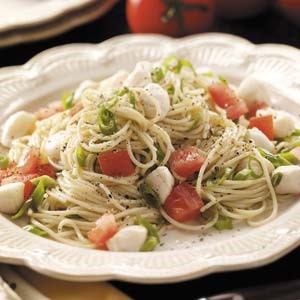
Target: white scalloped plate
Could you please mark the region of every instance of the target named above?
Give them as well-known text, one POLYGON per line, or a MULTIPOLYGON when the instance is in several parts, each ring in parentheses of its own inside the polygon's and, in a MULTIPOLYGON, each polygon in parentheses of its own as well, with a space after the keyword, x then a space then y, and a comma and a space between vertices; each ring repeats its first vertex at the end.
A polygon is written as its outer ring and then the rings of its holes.
MULTIPOLYGON (((156 61, 165 57, 172 53, 191 60, 197 67, 210 67, 235 82, 240 81, 244 76, 255 73, 269 83, 269 90, 274 100, 274 104, 296 114, 300 114, 300 71, 297 66, 300 60, 300 52, 293 48, 281 45, 264 45, 256 46, 247 41, 237 37, 221 34, 204 34, 178 40, 156 35, 127 35, 114 38, 98 45, 79 44, 53 48, 38 55, 23 66, 0 69, 0 117, 1 121, 13 112, 21 108, 32 110, 44 102, 56 99, 64 90, 73 88, 81 80, 89 78, 102 78, 122 68, 132 69, 136 62, 142 60, 156 61)), ((167 236, 163 238, 164 245, 152 253, 117 253, 77 248, 65 245, 33 235, 24 231, 4 217, 0 215, 0 261, 8 263, 25 265, 41 273, 62 279, 83 281, 116 279, 133 282, 160 283, 182 281, 202 276, 210 273, 251 268, 272 262, 292 250, 300 244, 300 202, 296 201, 281 208, 281 212, 277 219, 267 225, 257 228, 241 227, 234 230, 220 233, 213 230, 205 235, 193 234, 169 230, 167 236)))

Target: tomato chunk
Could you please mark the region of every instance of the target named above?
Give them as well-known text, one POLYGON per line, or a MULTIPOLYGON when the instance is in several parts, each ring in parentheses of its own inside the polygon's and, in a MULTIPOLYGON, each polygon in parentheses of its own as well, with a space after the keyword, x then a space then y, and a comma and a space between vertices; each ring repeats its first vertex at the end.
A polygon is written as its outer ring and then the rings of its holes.
POLYGON ((262 116, 254 117, 250 118, 249 122, 249 128, 257 127, 255 128, 257 128, 265 134, 269 139, 269 140, 273 140, 274 138, 273 120, 273 116, 271 115, 264 115, 266 116, 262 116))
POLYGON ((176 174, 182 177, 187 178, 191 176, 196 172, 199 171, 202 165, 205 160, 205 157, 201 154, 199 152, 197 148, 192 146, 179 150, 177 150, 172 153, 169 160, 170 164, 171 171, 176 174))
POLYGON ((256 103, 255 103, 249 107, 249 111, 248 116, 251 117, 255 117, 256 115, 257 110, 262 109, 267 107, 267 104, 263 102, 258 102, 256 103))
POLYGON ((118 226, 115 219, 114 215, 110 214, 105 214, 99 218, 96 222, 96 226, 90 230, 87 234, 89 240, 94 244, 100 247, 101 247, 105 246, 106 242, 113 236, 118 232, 118 226))
POLYGON ((25 182, 24 193, 24 201, 28 200, 35 187, 35 186, 31 181, 27 181, 25 182))
POLYGON ((25 162, 22 166, 18 167, 17 168, 17 173, 24 174, 30 174, 35 172, 39 164, 39 150, 35 148, 31 148, 29 151, 25 160, 25 162))
POLYGON ((103 174, 116 177, 117 176, 129 176, 135 173, 135 169, 127 151, 128 150, 118 150, 120 151, 113 152, 109 152, 103 153, 98 155, 98 160, 100 168, 103 174))
POLYGON ((195 219, 199 216, 201 208, 204 204, 201 198, 196 191, 194 187, 185 182, 183 182, 175 187, 167 198, 164 204, 164 208, 168 215, 175 220, 179 222, 184 222, 189 221, 195 219))
POLYGON ((228 106, 226 109, 226 114, 228 119, 235 120, 239 118, 239 117, 248 113, 248 108, 245 102, 241 101, 239 101, 234 105, 228 106))
POLYGON ((232 89, 222 83, 214 83, 208 87, 208 90, 215 103, 220 107, 224 109, 225 109, 230 106, 235 105, 238 101, 237 95, 235 93, 232 89))
POLYGON ((52 177, 54 178, 56 174, 55 168, 50 164, 40 164, 42 165, 38 165, 35 171, 40 176, 46 175, 50 177, 52 177))

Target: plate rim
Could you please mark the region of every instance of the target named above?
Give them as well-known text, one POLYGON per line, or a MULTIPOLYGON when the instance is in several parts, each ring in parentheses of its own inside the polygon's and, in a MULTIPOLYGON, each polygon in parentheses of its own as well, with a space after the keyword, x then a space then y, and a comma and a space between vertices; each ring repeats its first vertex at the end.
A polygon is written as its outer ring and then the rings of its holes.
MULTIPOLYGON (((278 250, 260 258, 249 259, 238 264, 233 263, 228 256, 223 263, 207 264, 203 261, 197 261, 196 268, 187 269, 174 267, 176 274, 172 273, 172 266, 168 275, 158 276, 158 272, 151 273, 152 275, 145 276, 137 275, 134 264, 130 266, 131 270, 125 271, 119 268, 114 265, 107 269, 92 272, 89 274, 73 273, 62 267, 59 271, 47 266, 42 262, 44 253, 37 257, 38 259, 33 261, 33 255, 39 253, 39 248, 24 254, 19 252, 5 255, 4 245, 0 242, 0 261, 25 265, 36 271, 45 275, 67 280, 79 281, 118 280, 140 283, 166 283, 184 281, 213 273, 252 268, 264 265, 278 259, 300 245, 300 229, 296 228, 292 232, 290 237, 286 238, 284 246, 278 247, 278 250)), ((0 69, 0 85, 5 79, 17 74, 21 77, 33 70, 40 64, 44 64, 47 57, 73 49, 85 51, 92 48, 99 51, 106 49, 106 51, 117 45, 129 44, 133 47, 137 42, 146 41, 153 42, 159 40, 163 43, 170 44, 177 42, 181 44, 199 41, 213 41, 220 39, 229 42, 235 42, 237 47, 251 51, 262 51, 259 49, 265 49, 283 57, 291 61, 300 62, 300 50, 289 46, 277 44, 269 44, 255 45, 247 40, 233 35, 216 33, 207 33, 187 37, 180 39, 175 39, 159 35, 128 35, 118 36, 98 44, 72 44, 55 47, 42 52, 35 56, 23 65, 19 66, 6 67, 0 69)), ((167 253, 171 255, 179 251, 185 257, 198 252, 193 250, 179 250, 173 251, 155 252, 150 255, 153 260, 163 253, 167 253)), ((100 251, 97 255, 103 255, 109 260, 113 256, 120 258, 125 254, 111 253, 105 253, 100 251)), ((6 228, 5 222, 10 222, 0 215, 0 232, 6 228)), ((146 256, 142 252, 134 255, 142 259, 146 256)), ((62 248, 62 244, 50 240, 51 243, 56 243, 57 248, 62 248)), ((300 203, 294 207, 300 214, 300 203)), ((37 238, 41 241, 38 237, 30 235, 32 241, 37 238)), ((75 248, 70 246, 64 246, 70 250, 75 248)), ((23 233, 28 237, 29 233, 23 233)), ((133 258, 133 254, 127 256, 133 258)), ((42 245, 47 244, 44 240, 42 245)))

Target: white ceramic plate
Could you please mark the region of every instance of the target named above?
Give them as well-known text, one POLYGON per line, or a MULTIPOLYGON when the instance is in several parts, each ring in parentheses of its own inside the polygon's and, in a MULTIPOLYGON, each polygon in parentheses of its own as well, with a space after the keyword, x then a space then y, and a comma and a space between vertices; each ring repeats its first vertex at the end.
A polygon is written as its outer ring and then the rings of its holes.
POLYGON ((100 16, 104 15, 118 0, 30 0, 0 0, 0 47, 47 38, 64 32, 82 24, 93 20, 100 16))
MULTIPOLYGON (((97 45, 77 44, 54 48, 40 54, 23 66, 0 69, 0 122, 13 112, 22 108, 33 110, 44 102, 56 99, 65 90, 71 89, 83 79, 102 78, 111 74, 121 68, 132 69, 136 62, 143 60, 155 61, 164 58, 172 53, 190 60, 197 67, 211 67, 230 80, 237 83, 245 76, 255 73, 270 84, 269 91, 274 100, 273 104, 283 108, 295 114, 300 114, 300 71, 297 66, 300 60, 299 51, 291 47, 279 45, 264 45, 256 46, 247 41, 237 37, 221 34, 204 34, 178 40, 156 35, 130 35, 117 37, 97 45)), ((300 244, 300 201, 295 201, 281 208, 279 217, 267 225, 257 228, 241 227, 231 231, 222 232, 212 231, 204 235, 187 233, 170 230, 163 239, 164 245, 152 253, 116 253, 82 249, 68 246, 27 233, 4 217, 0 215, 0 260, 7 263, 22 264, 47 275, 64 279, 83 281, 117 279, 134 282, 159 283, 181 281, 205 275, 210 273, 256 267, 273 261, 287 253, 300 244)))

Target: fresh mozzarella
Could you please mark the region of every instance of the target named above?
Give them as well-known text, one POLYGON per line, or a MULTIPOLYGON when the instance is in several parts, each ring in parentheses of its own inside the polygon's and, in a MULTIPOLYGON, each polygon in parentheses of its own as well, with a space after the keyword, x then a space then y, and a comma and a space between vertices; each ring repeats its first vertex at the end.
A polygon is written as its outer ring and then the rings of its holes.
POLYGON ((12 143, 13 140, 20 137, 30 134, 33 130, 36 119, 35 115, 24 111, 20 111, 10 116, 4 124, 2 130, 1 142, 3 145, 7 147, 11 147, 12 143))
POLYGON ((110 238, 106 244, 109 250, 112 251, 118 251, 135 252, 139 251, 142 246, 146 240, 147 236, 147 230, 144 226, 138 225, 131 225, 133 226, 128 226, 119 230, 112 238, 110 238))
POLYGON ((99 84, 94 81, 88 80, 84 80, 75 91, 74 94, 74 100, 77 101, 79 100, 84 91, 85 90, 89 88, 96 88, 98 85, 99 84))
POLYGON ((143 61, 137 63, 133 71, 129 74, 128 78, 124 81, 124 86, 129 87, 143 87, 147 85, 147 84, 151 82, 151 76, 152 64, 148 62, 143 61))
POLYGON ((273 177, 276 174, 281 173, 282 177, 280 182, 275 188, 276 192, 279 194, 300 194, 300 186, 299 182, 300 174, 300 166, 296 165, 292 165, 288 166, 281 166, 276 169, 273 173, 273 177))
POLYGON ((0 212, 9 214, 13 214, 17 212, 22 205, 24 201, 24 192, 25 184, 21 182, 14 182, 16 183, 11 183, 1 186, 0 187, 0 212))
POLYGON ((64 131, 59 131, 59 132, 53 135, 49 136, 47 141, 46 142, 45 146, 45 150, 47 153, 47 155, 51 160, 56 162, 60 160, 60 150, 64 139, 66 135, 66 132, 64 131))
POLYGON ((270 100, 265 84, 253 76, 248 76, 250 77, 245 78, 240 84, 237 91, 238 96, 243 99, 246 103, 248 107, 250 107, 258 103, 264 103, 269 104, 270 100))
POLYGON ((170 108, 170 99, 168 93, 159 85, 155 83, 150 83, 143 89, 137 89, 140 93, 141 101, 143 105, 146 117, 151 119, 157 117, 159 121, 160 120, 164 118, 167 114, 170 108))
POLYGON ((116 90, 122 87, 125 81, 128 77, 129 73, 128 72, 124 70, 121 70, 119 71, 110 77, 100 82, 100 89, 107 90, 116 90))
POLYGON ((174 186, 174 178, 168 168, 164 166, 160 166, 153 171, 146 177, 145 181, 158 195, 163 205, 168 196, 171 192, 174 186))
POLYGON ((274 147, 273 143, 269 140, 263 132, 256 128, 250 128, 252 129, 248 129, 248 131, 250 135, 250 139, 252 139, 257 147, 259 147, 264 149, 270 152, 273 152, 274 148, 274 147))
POLYGON ((275 110, 270 108, 266 108, 268 109, 259 109, 256 114, 257 116, 272 115, 273 117, 274 138, 284 138, 291 135, 292 132, 295 128, 295 122, 293 118, 289 113, 282 111, 275 110))

